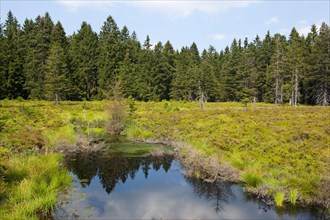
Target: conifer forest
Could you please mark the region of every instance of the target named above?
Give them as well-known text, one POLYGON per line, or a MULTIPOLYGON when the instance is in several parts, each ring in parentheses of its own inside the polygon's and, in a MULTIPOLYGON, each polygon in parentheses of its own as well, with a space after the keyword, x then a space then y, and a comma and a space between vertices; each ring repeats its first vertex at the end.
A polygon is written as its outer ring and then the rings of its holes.
POLYGON ((41 100, 101 100, 109 97, 109 89, 116 81, 121 83, 125 97, 131 97, 139 101, 184 100, 197 100, 201 93, 208 102, 240 101, 244 100, 280 104, 288 103, 292 105, 304 104, 311 105, 329 105, 330 98, 330 27, 324 22, 319 29, 313 24, 307 36, 300 35, 293 26, 289 37, 277 33, 273 35, 268 32, 263 38, 257 35, 254 39, 233 39, 232 44, 217 52, 214 47, 200 48, 194 43, 179 50, 174 49, 170 41, 153 44, 149 35, 142 42, 137 38, 137 34, 126 27, 118 27, 115 21, 110 15, 103 24, 100 33, 94 32, 89 23, 82 22, 80 29, 70 36, 67 35, 60 21, 54 23, 49 13, 37 16, 35 20, 27 19, 20 25, 10 10, 7 18, 1 26, 0 33, 0 99, 16 99, 20 96, 24 99, 41 100))

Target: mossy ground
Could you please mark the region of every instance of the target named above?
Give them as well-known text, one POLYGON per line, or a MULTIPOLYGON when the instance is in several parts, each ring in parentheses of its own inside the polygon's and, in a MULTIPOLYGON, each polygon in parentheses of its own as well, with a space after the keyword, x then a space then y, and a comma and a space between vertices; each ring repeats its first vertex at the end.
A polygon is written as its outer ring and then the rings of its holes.
POLYGON ((296 189, 299 199, 307 202, 329 202, 330 194, 329 190, 330 134, 330 107, 306 106, 293 107, 289 106, 277 106, 260 103, 256 106, 249 104, 247 108, 238 103, 208 103, 202 112, 197 102, 168 102, 150 103, 138 103, 135 124, 125 130, 129 138, 142 140, 151 137, 157 139, 165 137, 186 142, 208 155, 219 155, 224 163, 228 162, 241 171, 242 180, 247 187, 260 189, 273 196, 279 191, 285 192, 285 199, 289 200, 290 189, 296 189))
MULTIPOLYGON (((330 116, 329 107, 307 106, 277 106, 259 103, 255 107, 251 104, 244 108, 241 103, 206 103, 205 108, 201 111, 197 102, 136 102, 135 106, 136 110, 126 124, 124 132, 130 140, 170 139, 185 142, 209 156, 214 155, 224 163, 229 163, 241 172, 241 179, 247 188, 266 191, 267 194, 274 196, 279 192, 284 192, 284 201, 290 201, 292 196, 291 190, 295 189, 295 200, 308 202, 329 201, 330 195, 329 185, 330 181, 329 173, 330 155, 330 116)), ((80 102, 63 102, 59 105, 50 102, 40 101, 15 101, 1 100, 0 105, 0 150, 1 164, 4 168, 9 157, 19 154, 28 155, 34 154, 36 148, 50 148, 59 144, 72 145, 76 140, 77 134, 82 133, 88 136, 102 136, 105 132, 106 125, 109 119, 109 115, 106 110, 106 101, 80 102)), ((0 175, 4 169, 0 167, 0 175)))
POLYGON ((55 154, 42 155, 38 153, 39 149, 51 148, 57 145, 64 145, 69 147, 76 143, 77 134, 84 133, 86 136, 91 135, 104 131, 105 123, 107 119, 107 115, 104 109, 104 104, 100 102, 92 102, 94 103, 82 102, 77 103, 71 102, 66 102, 57 106, 50 102, 38 101, 14 101, 2 100, 0 103, 0 215, 5 219, 23 219, 46 218, 50 211, 54 208, 58 192, 66 186, 70 185, 70 177, 67 171, 60 168, 61 155, 55 154))

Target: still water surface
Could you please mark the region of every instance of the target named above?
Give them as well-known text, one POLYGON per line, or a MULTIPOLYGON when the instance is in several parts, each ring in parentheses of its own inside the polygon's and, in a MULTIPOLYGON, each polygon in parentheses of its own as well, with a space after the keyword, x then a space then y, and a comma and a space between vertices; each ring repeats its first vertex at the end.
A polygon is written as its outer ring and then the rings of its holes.
POLYGON ((198 179, 188 178, 183 175, 183 168, 179 161, 170 156, 164 157, 129 157, 109 155, 100 152, 92 154, 74 154, 66 157, 66 164, 75 180, 73 184, 73 190, 62 198, 62 205, 57 208, 54 217, 58 219, 66 218, 87 219, 95 218, 154 219, 272 219, 304 219, 321 218, 320 214, 317 210, 297 208, 283 209, 276 209, 248 196, 240 186, 222 183, 207 183, 198 179))

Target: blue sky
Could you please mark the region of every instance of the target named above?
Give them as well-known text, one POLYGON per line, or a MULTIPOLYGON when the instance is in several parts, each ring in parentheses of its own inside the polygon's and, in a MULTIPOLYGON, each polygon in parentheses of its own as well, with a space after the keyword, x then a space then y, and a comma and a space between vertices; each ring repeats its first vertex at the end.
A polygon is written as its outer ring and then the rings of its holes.
POLYGON ((85 0, 81 1, 69 0, 42 0, 36 1, 0 0, 1 12, 1 22, 5 21, 8 12, 10 9, 22 25, 25 18, 35 19, 37 15, 42 15, 48 10, 54 22, 60 20, 68 36, 79 29, 83 20, 92 25, 93 30, 99 33, 101 27, 109 14, 114 18, 120 28, 126 25, 130 31, 136 31, 139 40, 143 43, 148 33, 152 43, 170 41, 176 50, 184 46, 189 46, 195 41, 200 51, 212 44, 218 51, 230 44, 235 37, 243 39, 247 36, 250 42, 258 34, 262 39, 269 29, 271 35, 278 33, 288 35, 292 27, 296 27, 299 33, 306 35, 309 31, 312 24, 320 26, 323 21, 329 24, 330 4, 328 0, 316 1, 300 1, 296 0, 284 1, 275 0, 241 1, 226 1, 222 0, 214 1, 119 1, 85 0))

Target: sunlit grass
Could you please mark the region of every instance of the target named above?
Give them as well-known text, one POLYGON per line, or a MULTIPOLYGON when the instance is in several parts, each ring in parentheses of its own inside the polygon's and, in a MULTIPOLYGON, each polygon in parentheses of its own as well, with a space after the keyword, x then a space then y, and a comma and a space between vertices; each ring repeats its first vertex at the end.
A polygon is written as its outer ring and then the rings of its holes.
POLYGON ((295 188, 294 188, 290 190, 289 194, 289 198, 292 205, 295 205, 297 201, 298 197, 298 190, 295 188))
POLYGON ((261 175, 259 173, 253 172, 247 172, 242 175, 242 180, 243 184, 244 182, 247 187, 251 187, 255 188, 262 184, 263 180, 261 175))
POLYGON ((276 206, 278 207, 282 207, 283 205, 284 198, 285 196, 284 192, 283 192, 279 191, 281 192, 277 192, 274 197, 275 203, 276 206))
POLYGON ((46 215, 54 209, 58 192, 70 184, 71 178, 66 170, 60 169, 59 164, 62 157, 58 154, 50 154, 46 155, 25 157, 15 157, 10 159, 8 163, 7 169, 4 175, 5 181, 7 185, 5 193, 7 198, 4 201, 4 205, 0 206, 2 217, 5 219, 38 219, 38 217, 46 215))
MULTIPOLYGON (((184 142, 193 146, 198 150, 208 155, 215 155, 221 158, 221 163, 229 163, 241 173, 241 179, 246 185, 267 190, 269 195, 275 195, 279 187, 292 196, 292 204, 295 196, 295 188, 299 192, 296 200, 314 201, 327 191, 321 187, 324 180, 329 174, 330 123, 328 107, 312 106, 300 106, 295 108, 288 106, 276 106, 269 104, 259 103, 255 106, 249 103, 247 107, 242 107, 241 103, 230 102, 224 103, 206 103, 205 108, 201 112, 198 102, 172 101, 164 101, 162 102, 135 102, 136 110, 133 117, 128 120, 123 133, 131 140, 144 141, 150 139, 170 139, 184 142)), ((75 142, 77 134, 100 135, 106 131, 105 126, 109 118, 106 109, 106 101, 80 102, 62 102, 57 107, 53 102, 39 101, 19 101, 0 100, 0 153, 4 151, 17 153, 27 149, 31 149, 56 146, 56 144, 66 142, 71 144, 75 142)))

